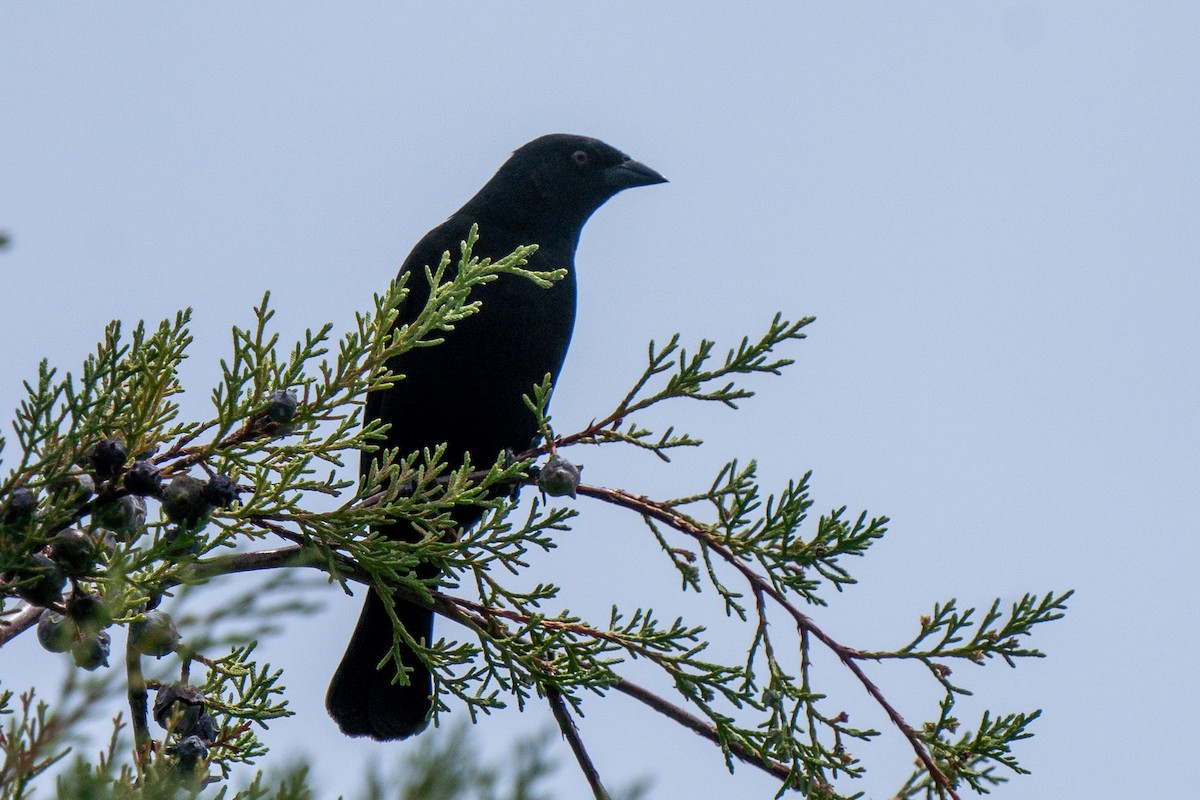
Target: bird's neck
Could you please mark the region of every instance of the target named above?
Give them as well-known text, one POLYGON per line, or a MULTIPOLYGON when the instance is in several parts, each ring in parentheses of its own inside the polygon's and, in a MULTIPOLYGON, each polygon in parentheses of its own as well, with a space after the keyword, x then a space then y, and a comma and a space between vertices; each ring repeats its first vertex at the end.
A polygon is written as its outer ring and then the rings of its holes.
POLYGON ((537 180, 531 179, 518 183, 488 184, 462 209, 479 221, 481 229, 489 222, 502 224, 508 230, 534 237, 533 241, 546 246, 552 243, 559 247, 569 246, 569 251, 573 253, 584 225, 596 208, 581 207, 578 202, 559 196, 537 180))

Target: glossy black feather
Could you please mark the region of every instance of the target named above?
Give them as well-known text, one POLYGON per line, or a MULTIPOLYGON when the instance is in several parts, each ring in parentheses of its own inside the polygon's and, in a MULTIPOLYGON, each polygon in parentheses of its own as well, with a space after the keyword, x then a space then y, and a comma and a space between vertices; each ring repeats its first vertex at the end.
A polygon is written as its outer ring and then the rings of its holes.
MULTIPOLYGON (((475 464, 488 465, 505 449, 526 450, 537 433, 535 421, 522 399, 548 373, 557 377, 571 336, 576 304, 575 252, 583 224, 609 198, 625 188, 664 182, 662 176, 594 138, 557 134, 541 137, 518 149, 493 177, 464 207, 421 239, 400 269, 412 273, 400 322, 412 321, 429 297, 423 268, 436 265, 447 250, 455 260, 472 224, 480 226, 475 255, 499 259, 525 243, 539 245, 529 267, 538 270, 567 269, 567 277, 545 290, 520 277, 504 276, 478 291, 483 311, 459 323, 440 346, 410 350, 391 365, 407 377, 391 389, 367 396, 366 417, 391 423, 386 446, 406 453, 446 441, 448 462, 456 463, 469 451, 475 464)), ((394 669, 376 670, 392 645, 392 629, 383 602, 369 590, 360 619, 327 694, 326 707, 345 734, 384 740, 407 738, 425 728, 431 708, 432 677, 412 652, 402 653, 404 664, 412 668, 409 686, 392 683, 394 669)), ((432 611, 403 601, 395 611, 411 636, 428 641, 432 636, 432 611)), ((410 526, 396 525, 382 531, 387 537, 415 541, 420 537, 410 526)), ((454 515, 460 526, 472 525, 480 515, 477 509, 462 507, 454 515)), ((362 470, 370 468, 370 456, 363 454, 362 470)))

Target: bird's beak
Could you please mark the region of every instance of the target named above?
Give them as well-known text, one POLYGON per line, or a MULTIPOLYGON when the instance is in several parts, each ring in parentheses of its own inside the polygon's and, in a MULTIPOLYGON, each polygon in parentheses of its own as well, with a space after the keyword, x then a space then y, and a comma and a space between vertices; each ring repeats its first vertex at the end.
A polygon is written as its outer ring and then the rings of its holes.
POLYGON ((606 185, 617 191, 627 188, 657 184, 667 182, 666 178, 656 171, 635 160, 627 160, 623 163, 607 168, 604 172, 604 180, 606 185))

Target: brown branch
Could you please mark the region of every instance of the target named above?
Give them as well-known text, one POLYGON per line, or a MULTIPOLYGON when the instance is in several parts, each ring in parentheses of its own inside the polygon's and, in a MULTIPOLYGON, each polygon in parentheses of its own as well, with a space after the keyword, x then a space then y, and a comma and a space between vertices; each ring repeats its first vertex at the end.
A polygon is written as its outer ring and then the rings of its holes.
MULTIPOLYGON (((289 546, 271 550, 253 551, 197 561, 192 566, 193 576, 201 579, 236 573, 290 567, 311 567, 324 570, 324 563, 299 546, 289 546)), ((43 610, 37 606, 26 605, 14 614, 0 621, 0 647, 36 625, 43 610)), ((364 573, 358 571, 351 565, 347 564, 347 577, 362 583, 369 582, 364 573)), ((175 586, 177 582, 167 581, 163 587, 175 586)))
POLYGON ((152 459, 157 464, 163 464, 170 461, 170 470, 163 475, 167 477, 177 473, 181 473, 215 453, 263 436, 283 433, 284 427, 268 419, 264 412, 260 411, 253 414, 237 429, 219 441, 194 447, 188 446, 206 429, 203 428, 181 437, 165 452, 152 459))
POLYGON ((131 715, 131 720, 134 736, 134 759, 139 779, 144 776, 149 763, 152 745, 147 716, 149 707, 147 687, 141 664, 141 654, 133 647, 132 637, 128 637, 126 647, 127 694, 131 715))
MULTIPOLYGON (((476 602, 432 591, 435 602, 432 609, 482 635, 492 636, 488 631, 488 619, 502 618, 522 625, 529 624, 531 617, 519 612, 485 606, 476 602)), ((695 733, 721 747, 722 743, 716 727, 637 684, 616 675, 616 682, 611 684, 612 688, 636 699, 695 733)), ((782 763, 768 758, 737 742, 729 742, 728 749, 738 759, 784 781, 794 781, 795 777, 789 767, 782 763)), ((565 630, 627 645, 607 632, 581 625, 541 618, 537 623, 544 627, 565 630)), ((547 673, 552 671, 544 662, 539 663, 547 673)))
MULTIPOLYGON (((723 745, 716 727, 660 696, 637 684, 622 678, 612 688, 646 705, 684 727, 719 746, 723 745)), ((729 752, 743 762, 758 768, 785 782, 792 783, 797 779, 792 770, 783 763, 764 757, 740 743, 730 741, 728 745, 729 752)))
POLYGON ((43 609, 37 606, 27 605, 8 618, 0 619, 0 647, 37 623, 43 609))
POLYGON ((568 742, 596 800, 610 800, 610 796, 602 784, 598 772, 587 751, 564 698, 556 686, 545 686, 546 696, 556 721, 564 737, 568 742))
POLYGON ((196 561, 192 568, 196 578, 208 578, 221 575, 280 568, 303 567, 321 568, 324 564, 318 560, 314 554, 297 545, 293 545, 270 550, 252 551, 196 561))
MULTIPOLYGON (((436 612, 461 624, 479 634, 493 638, 489 632, 489 620, 502 619, 521 625, 528 624, 530 616, 513 610, 490 607, 471 600, 432 591, 433 603, 429 605, 413 591, 404 587, 392 587, 407 600, 431 607, 436 612)), ((244 553, 201 561, 194 566, 198 574, 208 577, 224 574, 287 567, 310 567, 321 569, 322 565, 296 545, 272 550, 244 553)), ((643 687, 618 676, 612 688, 642 703, 696 734, 719 746, 723 743, 715 726, 643 687)), ((796 776, 786 764, 767 758, 736 741, 727 744, 730 753, 739 760, 781 780, 795 783, 796 776)), ((623 644, 627 643, 605 631, 576 623, 567 623, 542 618, 539 622, 543 627, 570 631, 578 634, 623 644)), ((370 576, 347 563, 344 575, 349 580, 370 585, 370 576)))
POLYGON ((865 673, 858 662, 858 651, 843 646, 818 627, 813 620, 798 609, 769 581, 736 556, 709 531, 698 526, 678 513, 671 507, 643 496, 636 496, 624 491, 581 484, 577 488, 577 493, 629 509, 660 522, 695 539, 711 549, 739 572, 755 590, 765 593, 791 615, 799 629, 818 639, 836 655, 846 668, 850 670, 908 741, 919 759, 936 784, 940 795, 960 800, 949 779, 938 766, 921 740, 917 731, 912 728, 865 673))
MULTIPOLYGON (((502 618, 520 624, 528 624, 530 617, 514 611, 489 607, 472 601, 431 591, 434 598, 433 610, 465 626, 479 634, 494 638, 488 630, 488 618, 502 618)), ((716 727, 636 683, 617 676, 611 687, 633 698, 713 743, 723 746, 716 727)), ((787 765, 764 756, 738 742, 728 742, 728 750, 739 760, 779 779, 794 785, 796 777, 787 765)), ((607 632, 579 625, 544 619, 538 620, 541 626, 568 630, 606 640, 613 640, 607 632)), ((547 673, 553 671, 544 662, 539 663, 547 673)))
POLYGON ((518 457, 531 457, 553 451, 560 447, 565 447, 573 445, 599 435, 619 424, 632 409, 621 408, 601 420, 597 421, 593 420, 588 426, 572 434, 561 436, 543 445, 529 450, 518 457))

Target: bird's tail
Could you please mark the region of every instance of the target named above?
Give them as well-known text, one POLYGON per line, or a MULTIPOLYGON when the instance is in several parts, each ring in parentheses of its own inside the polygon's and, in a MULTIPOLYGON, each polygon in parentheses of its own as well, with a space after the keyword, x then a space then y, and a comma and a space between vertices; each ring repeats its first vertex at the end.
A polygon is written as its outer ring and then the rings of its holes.
MULTIPOLYGON (((351 736, 368 736, 377 740, 403 739, 424 730, 432 707, 432 682, 430 673, 411 650, 401 645, 401 658, 405 666, 411 668, 408 685, 393 684, 394 666, 390 662, 381 669, 376 668, 393 646, 392 625, 383 601, 374 589, 369 589, 356 627, 340 664, 331 681, 326 698, 326 709, 345 734, 351 736)), ((418 641, 432 641, 433 613, 428 609, 401 600, 395 608, 398 617, 407 632, 418 641)))

